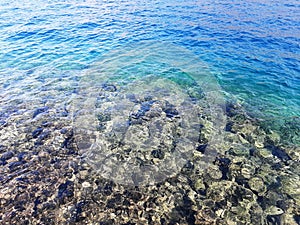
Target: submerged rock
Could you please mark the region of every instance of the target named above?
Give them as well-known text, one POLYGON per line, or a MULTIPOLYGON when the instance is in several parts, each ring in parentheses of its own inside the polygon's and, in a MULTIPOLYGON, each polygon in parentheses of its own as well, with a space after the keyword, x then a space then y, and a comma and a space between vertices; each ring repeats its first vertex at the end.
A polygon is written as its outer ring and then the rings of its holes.
POLYGON ((208 173, 211 178, 215 180, 220 180, 223 176, 223 175, 218 166, 213 165, 211 166, 207 169, 207 171, 208 173))
POLYGON ((278 158, 283 161, 287 161, 292 159, 291 158, 285 151, 285 150, 279 147, 273 145, 269 145, 265 147, 270 150, 274 156, 278 158))
POLYGON ((292 197, 295 201, 297 205, 300 205, 300 179, 299 174, 295 174, 291 175, 284 174, 281 178, 281 190, 285 193, 292 197))
POLYGON ((60 204, 61 204, 65 203, 68 198, 72 198, 74 195, 74 183, 71 181, 68 180, 64 183, 59 185, 57 194, 57 198, 60 204))
POLYGON ((35 129, 32 133, 32 138, 36 138, 42 133, 43 129, 44 128, 39 128, 35 129))
POLYGON ((1 155, 0 160, 5 161, 11 159, 14 155, 13 151, 9 151, 5 152, 1 155))
POLYGON ((113 92, 117 91, 117 87, 113 84, 104 84, 103 83, 102 88, 104 91, 113 92))
POLYGON ((265 214, 268 215, 275 216, 283 214, 285 212, 280 208, 275 206, 271 206, 269 207, 265 210, 265 214))
MULTIPOLYGON (((0 166, 0 224, 95 224, 218 224, 223 225, 258 224, 287 224, 292 225, 300 223, 299 150, 297 146, 289 147, 282 145, 278 136, 271 137, 270 133, 265 134, 257 125, 234 106, 226 108, 230 117, 226 127, 224 142, 214 149, 216 153, 207 164, 204 157, 212 152, 208 137, 204 135, 213 127, 196 117, 183 120, 184 116, 200 111, 190 103, 174 104, 169 97, 169 103, 150 94, 144 95, 137 93, 116 97, 120 90, 115 86, 107 83, 101 90, 104 98, 99 100, 94 122, 102 127, 98 130, 83 132, 80 141, 74 139, 73 129, 67 118, 50 118, 47 107, 36 109, 32 119, 32 111, 8 119, 5 127, 1 125, 0 166), (163 161, 164 167, 156 167, 157 171, 161 171, 169 176, 163 179, 153 170, 145 175, 161 181, 151 185, 139 186, 143 181, 148 182, 140 173, 149 170, 149 165, 156 165, 163 161), (103 160, 93 166, 104 166, 103 172, 109 173, 105 180, 102 173, 96 173, 87 162, 86 154, 97 161, 100 153, 103 160), (122 174, 119 179, 129 178, 134 181, 134 185, 119 184, 111 181, 116 171, 122 174), (94 149, 88 138, 99 140, 103 148, 94 149), (178 154, 174 164, 168 159, 173 151, 178 154), (38 115, 44 113, 44 122, 38 120, 38 115), (119 163, 127 160, 129 167, 124 167, 119 163), (110 163, 115 163, 114 170, 109 170, 110 163), (184 163, 178 162, 183 157, 189 160, 184 163), (172 171, 174 165, 180 169, 172 171), (127 170, 131 168, 134 172, 130 174, 127 170), (124 124, 121 118, 126 114, 124 124), (22 122, 29 118, 27 125, 22 122), (12 127, 17 124, 17 131, 12 127), (124 137, 128 138, 129 142, 124 141, 124 137), (194 154, 189 155, 187 149, 194 154), (111 161, 107 160, 112 155, 111 161), (189 126, 193 128, 184 129, 189 126)), ((87 125, 92 128, 93 123, 87 125)))
POLYGON ((258 177, 254 177, 250 178, 250 179, 248 183, 251 190, 258 193, 259 196, 265 195, 263 194, 265 193, 267 189, 265 184, 262 178, 258 177))
POLYGON ((34 118, 40 114, 48 111, 49 109, 49 107, 47 106, 39 108, 37 108, 34 112, 32 118, 34 118))

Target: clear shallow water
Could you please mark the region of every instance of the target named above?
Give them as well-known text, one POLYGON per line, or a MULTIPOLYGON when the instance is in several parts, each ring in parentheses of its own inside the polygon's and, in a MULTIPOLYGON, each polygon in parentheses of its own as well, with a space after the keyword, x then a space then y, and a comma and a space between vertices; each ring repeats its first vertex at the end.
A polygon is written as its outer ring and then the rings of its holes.
MULTIPOLYGON (((300 7, 298 1, 169 1, 127 1, 33 1, 12 2, 0 1, 0 86, 1 166, 0 181, 3 186, 0 197, 6 211, 19 212, 25 209, 9 200, 20 190, 15 182, 29 185, 24 187, 29 196, 15 196, 16 203, 26 198, 36 219, 46 219, 38 211, 43 204, 43 209, 51 211, 45 217, 59 224, 63 221, 80 221, 79 214, 86 208, 91 209, 90 215, 96 215, 101 218, 89 218, 93 221, 107 221, 101 213, 107 215, 115 203, 111 201, 104 206, 108 193, 119 194, 135 202, 144 201, 136 192, 146 196, 145 204, 152 204, 160 193, 169 197, 165 202, 162 195, 160 199, 165 205, 167 218, 171 221, 182 222, 178 215, 191 224, 208 214, 205 207, 211 208, 211 200, 216 202, 215 209, 225 221, 249 219, 251 224, 259 224, 263 217, 267 224, 279 224, 279 216, 285 211, 282 221, 299 221, 299 171, 299 134, 300 82, 299 53, 300 7), (78 153, 72 145, 74 122, 79 118, 79 125, 95 125, 89 120, 91 113, 98 124, 87 128, 100 133, 100 137, 107 142, 105 148, 117 155, 122 148, 113 146, 120 136, 110 139, 105 134, 111 126, 116 135, 128 134, 128 145, 157 145, 142 136, 151 134, 165 145, 165 149, 175 152, 175 162, 182 158, 188 162, 179 162, 179 167, 168 167, 168 154, 150 148, 143 152, 137 152, 137 157, 123 164, 135 172, 139 162, 158 162, 166 156, 164 167, 157 166, 153 170, 171 168, 173 173, 160 175, 145 181, 152 184, 173 175, 186 166, 174 180, 148 190, 129 190, 98 178, 77 158, 86 153, 83 146, 78 153), (201 136, 196 137, 194 132, 183 145, 199 154, 211 145, 219 152, 208 151, 212 157, 204 159, 198 155, 191 164, 189 152, 174 150, 168 136, 184 119, 187 114, 188 122, 183 126, 188 132, 208 128, 212 143, 201 136), (268 133, 257 128, 242 113, 235 118, 234 106, 227 105, 227 122, 222 119, 226 99, 239 102, 247 113, 267 127, 278 131, 282 136, 281 141, 276 133, 268 133), (166 117, 152 117, 149 123, 153 133, 143 133, 138 125, 149 118, 149 114, 156 110, 166 117), (194 114, 199 105, 204 108, 206 119, 194 114), (202 178, 192 167, 202 169, 212 166, 202 178), (228 200, 227 206, 240 202, 239 208, 228 209, 221 204, 228 200), (31 197, 32 192, 45 197, 44 201, 31 197), (280 141, 292 144, 291 148, 282 148, 280 141), (190 190, 196 190, 198 199, 193 198, 190 190), (199 144, 197 152, 188 143, 199 144), (194 171, 186 177, 181 175, 190 170, 194 171), (77 111, 86 117, 76 117, 77 111), (178 199, 174 193, 184 193, 178 199), (122 111, 130 116, 124 119, 122 111), (51 214, 53 209, 57 210, 55 216, 51 214), (190 210, 191 205, 200 208, 190 210), (48 187, 49 180, 55 185, 48 187), (228 132, 221 133, 225 126, 228 132), (75 119, 69 115, 73 111, 75 119), (117 120, 108 118, 110 114, 117 120), (171 54, 164 54, 170 50, 171 54)), ((146 174, 143 179, 131 176, 124 182, 124 177, 113 177, 117 183, 141 184, 152 174, 146 174)), ((103 162, 107 155, 98 155, 100 148, 96 148, 97 155, 86 156, 90 161, 103 162)), ((17 218, 15 213, 1 217, 2 221, 17 218)), ((100 172, 106 172, 104 179, 115 175, 101 168, 100 172)), ((83 144, 88 148, 95 140, 89 141, 83 144)), ((119 201, 127 208, 128 202, 119 201)), ((128 175, 124 170, 116 173, 128 175)), ((109 163, 114 163, 115 158, 110 158, 109 163)), ((155 213, 149 215, 154 218, 157 213, 152 207, 155 213)), ((29 217, 33 215, 25 211, 29 217)))
POLYGON ((197 147, 200 137, 201 124, 209 130, 205 147, 207 155, 201 159, 204 164, 200 166, 203 170, 216 158, 216 152, 223 140, 222 134, 226 125, 225 100, 217 80, 210 72, 207 66, 192 53, 183 48, 167 42, 144 41, 131 46, 117 48, 102 57, 105 59, 88 69, 80 81, 79 89, 74 96, 72 104, 73 120, 73 125, 77 142, 87 159, 102 176, 118 183, 137 186, 157 183, 177 174, 193 155, 193 150, 197 147), (160 155, 159 160, 153 161, 153 156, 160 155))

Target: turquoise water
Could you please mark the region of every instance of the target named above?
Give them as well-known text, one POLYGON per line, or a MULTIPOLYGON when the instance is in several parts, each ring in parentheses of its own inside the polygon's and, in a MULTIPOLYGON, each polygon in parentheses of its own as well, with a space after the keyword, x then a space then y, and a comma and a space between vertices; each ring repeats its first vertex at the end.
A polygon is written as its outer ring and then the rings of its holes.
POLYGON ((300 134, 300 2, 296 0, 279 1, 251 0, 198 1, 194 0, 114 1, 80 0, 50 1, 16 1, 0 0, 0 222, 6 224, 150 224, 299 224, 300 186, 299 156, 300 134))
POLYGON ((37 79, 47 75, 49 79, 68 73, 72 76, 76 76, 77 70, 83 70, 99 60, 104 53, 122 45, 132 45, 142 40, 151 40, 159 42, 168 41, 191 50, 203 61, 207 63, 225 91, 241 101, 248 107, 250 112, 263 117, 286 117, 299 116, 300 83, 299 58, 299 1, 290 1, 286 2, 278 1, 221 1, 207 2, 183 1, 146 2, 124 1, 120 2, 104 1, 65 1, 61 3, 56 1, 14 2, 1 1, 1 20, 0 25, 1 33, 0 44, 1 48, 0 55, 1 84, 4 89, 31 76, 37 79), (48 71, 57 70, 57 74, 45 75, 37 72, 40 68, 44 68, 48 71))

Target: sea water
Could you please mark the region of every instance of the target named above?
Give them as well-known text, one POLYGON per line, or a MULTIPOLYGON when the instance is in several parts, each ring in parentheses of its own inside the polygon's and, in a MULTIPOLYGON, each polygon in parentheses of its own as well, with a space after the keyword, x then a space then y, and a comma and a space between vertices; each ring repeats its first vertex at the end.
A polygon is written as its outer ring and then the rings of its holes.
POLYGON ((275 1, 224 1, 184 1, 159 1, 149 2, 123 1, 119 2, 107 1, 66 1, 62 2, 52 1, 45 2, 41 1, 1 2, 1 46, 0 63, 2 92, 9 91, 17 85, 20 92, 28 82, 33 86, 28 92, 34 92, 34 88, 41 89, 45 83, 38 83, 46 78, 50 82, 64 78, 71 81, 81 71, 90 67, 96 62, 101 61, 104 53, 118 47, 135 44, 141 41, 149 40, 157 42, 169 42, 192 51, 199 59, 207 64, 212 75, 216 77, 222 88, 228 95, 242 102, 250 113, 263 119, 276 120, 299 117, 299 2, 291 0, 287 2, 275 1))
MULTIPOLYGON (((35 146, 47 139, 47 134, 42 130, 50 123, 61 121, 71 125, 83 158, 106 179, 113 179, 116 183, 134 185, 154 184, 176 175, 189 160, 195 143, 199 141, 198 132, 205 123, 209 128, 208 143, 204 144, 208 153, 201 168, 205 168, 215 161, 224 131, 228 126, 226 119, 226 109, 232 102, 241 106, 247 115, 267 132, 275 132, 283 143, 297 148, 299 144, 300 108, 300 6, 297 0, 281 1, 236 0, 230 1, 179 1, 133 1, 129 0, 115 1, 12 1, 1 0, 0 6, 0 106, 1 146, 32 146, 23 142, 29 132, 33 138, 38 137, 35 146), (143 149, 132 156, 119 159, 120 152, 143 149), (36 125, 43 113, 47 113, 47 119, 36 125), (162 145, 169 151, 163 154, 159 149, 162 145), (160 159, 166 157, 160 163, 147 156, 160 159), (144 124, 148 124, 148 130, 144 131, 144 124)), ((275 147, 272 153, 282 159, 288 157, 275 147)), ((4 167, 7 158, 1 157, 4 167)), ((6 181, 4 174, 0 180, 6 181)))

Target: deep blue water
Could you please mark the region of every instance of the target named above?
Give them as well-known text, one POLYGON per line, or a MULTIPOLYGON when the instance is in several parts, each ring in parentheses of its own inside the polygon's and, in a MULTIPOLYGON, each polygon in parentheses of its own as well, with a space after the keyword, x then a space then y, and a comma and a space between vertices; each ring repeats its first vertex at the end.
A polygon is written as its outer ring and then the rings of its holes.
POLYGON ((300 2, 296 0, 281 1, 251 0, 241 1, 237 0, 213 1, 173 0, 135 1, 131 0, 115 1, 53 1, 13 1, 1 0, 0 5, 0 81, 1 109, 19 99, 31 101, 39 95, 39 101, 61 102, 77 84, 81 74, 103 59, 107 53, 124 46, 139 47, 140 41, 149 41, 161 43, 167 42, 186 49, 193 53, 202 62, 207 65, 211 74, 216 77, 225 95, 242 103, 250 115, 269 121, 294 120, 300 117, 300 2))

